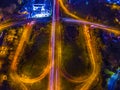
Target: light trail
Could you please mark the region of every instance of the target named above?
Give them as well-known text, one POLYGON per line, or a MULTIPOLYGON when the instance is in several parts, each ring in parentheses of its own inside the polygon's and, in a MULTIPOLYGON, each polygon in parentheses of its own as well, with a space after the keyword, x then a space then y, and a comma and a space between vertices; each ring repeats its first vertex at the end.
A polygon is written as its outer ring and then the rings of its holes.
MULTIPOLYGON (((5 29, 9 27, 21 24, 26 23, 24 19, 24 21, 14 22, 9 21, 12 19, 6 19, 8 20, 4 20, 3 22, 0 22, 0 31, 5 29)), ((19 18, 20 18, 20 16, 16 17, 19 18)), ((13 17, 14 17, 14 16, 13 15, 13 17)))
POLYGON ((59 0, 61 8, 63 9, 66 14, 76 19, 78 19, 82 20, 82 18, 80 18, 77 16, 73 14, 67 9, 63 3, 63 0, 59 0))
MULTIPOLYGON (((88 90, 93 82, 96 78, 99 72, 99 66, 96 62, 95 64, 95 59, 97 59, 99 58, 96 58, 95 49, 92 48, 94 47, 92 47, 89 33, 88 29, 90 29, 86 26, 84 26, 84 32, 83 30, 86 41, 88 52, 89 52, 90 60, 92 67, 92 74, 89 76, 88 76, 86 80, 88 80, 84 82, 83 87, 82 85, 80 90, 88 90)), ((64 6, 63 1, 64 0, 59 0, 60 4, 62 8, 65 12, 66 14, 76 19, 81 20, 85 22, 86 22, 88 21, 84 20, 73 14, 64 6)))
POLYGON ((3 30, 12 26, 21 25, 25 24, 32 21, 33 20, 27 19, 29 20, 25 20, 14 22, 7 22, 3 23, 5 22, 1 23, 0 24, 0 31, 4 31, 3 30))
POLYGON ((112 32, 116 34, 120 34, 120 31, 118 31, 119 29, 117 29, 107 26, 98 23, 90 22, 86 20, 77 16, 78 16, 70 12, 65 6, 63 3, 63 0, 59 0, 61 8, 64 10, 65 13, 68 15, 74 18, 74 19, 68 20, 68 19, 67 20, 65 19, 66 21, 71 21, 71 22, 74 22, 75 21, 75 22, 78 22, 83 24, 95 25, 95 27, 100 28, 100 29, 104 29, 110 32, 112 32), (74 19, 77 19, 77 20, 74 20, 74 19), (72 20, 73 20, 73 21, 72 20))
POLYGON ((54 90, 55 86, 54 88, 54 76, 55 72, 54 74, 55 70, 55 65, 54 67, 55 61, 55 34, 56 20, 56 14, 55 16, 56 12, 56 7, 55 9, 56 5, 56 0, 53 0, 53 13, 52 20, 51 33, 51 38, 50 42, 51 40, 50 44, 51 48, 50 46, 50 53, 51 67, 49 77, 49 79, 48 90, 54 90))
POLYGON ((22 90, 28 90, 27 86, 22 82, 20 81, 18 75, 17 76, 16 72, 10 72, 10 75, 11 79, 16 83, 14 84, 19 84, 19 86, 20 86, 22 90))
MULTIPOLYGON (((49 46, 49 60, 48 58, 49 63, 45 69, 44 68, 43 72, 39 77, 31 79, 22 77, 19 76, 16 71, 17 71, 17 65, 19 61, 19 58, 20 54, 24 48, 23 47, 25 42, 28 41, 31 28, 33 27, 29 25, 28 25, 24 31, 20 41, 14 57, 11 67, 11 71, 10 75, 13 80, 16 81, 20 82, 22 87, 24 87, 25 90, 27 90, 23 83, 28 83, 28 84, 37 82, 44 78, 49 72, 50 70, 49 81, 48 90, 60 90, 60 76, 59 72, 61 57, 62 50, 61 49, 61 37, 59 36, 61 32, 60 30, 60 26, 56 32, 55 32, 57 24, 59 26, 59 19, 58 20, 59 15, 57 15, 58 13, 56 9, 56 6, 58 6, 58 0, 54 0, 53 11, 52 23, 51 32, 51 36, 49 46), (56 53, 55 52, 55 44, 56 44, 56 48, 56 53), (58 37, 54 34, 57 33, 58 37), (56 58, 55 59, 55 54, 56 56, 56 58), (56 43, 55 40, 56 38, 56 43)), ((120 34, 120 32, 110 27, 95 23, 89 22, 73 14, 64 6, 63 1, 64 0, 59 0, 61 6, 65 12, 67 14, 76 19, 78 19, 77 21, 72 19, 72 20, 64 19, 64 21, 69 22, 80 23, 85 24, 84 27, 84 35, 86 40, 88 52, 89 52, 90 60, 92 67, 92 74, 88 76, 84 77, 74 78, 70 79, 72 83, 73 82, 83 82, 83 86, 81 86, 81 90, 89 90, 89 89, 93 82, 95 80, 99 73, 100 69, 99 65, 96 63, 96 59, 98 59, 97 55, 96 57, 96 52, 94 48, 92 47, 91 42, 89 31, 89 27, 85 26, 88 25, 95 25, 92 27, 108 30, 106 31, 112 32, 118 34, 120 34)), ((15 25, 17 23, 7 23, 9 24, 1 25, 0 26, 0 30, 2 30, 8 27, 15 25)), ((67 78, 69 79, 70 78, 66 77, 67 78)))
POLYGON ((88 77, 89 77, 91 73, 83 76, 75 77, 68 74, 64 68, 62 68, 60 72, 61 72, 62 76, 64 77, 69 81, 73 83, 83 83, 87 81, 88 81, 88 77))
POLYGON ((2 31, 2 30, 7 28, 13 25, 13 23, 11 22, 9 23, 3 23, 5 24, 1 23, 0 26, 0 31, 2 31))
POLYGON ((61 8, 63 9, 66 14, 74 18, 76 18, 74 19, 66 19, 68 20, 64 19, 63 20, 70 22, 68 21, 73 22, 78 22, 84 24, 96 25, 95 26, 95 27, 107 30, 108 31, 112 32, 116 34, 120 34, 120 32, 118 31, 119 30, 108 26, 107 26, 96 23, 90 22, 84 19, 83 19, 72 13, 67 9, 63 3, 63 0, 59 0, 61 8), (76 19, 77 19, 78 20, 74 20, 76 19))
POLYGON ((50 72, 49 83, 48 90, 61 90, 60 87, 60 75, 59 70, 60 66, 58 65, 60 65, 61 55, 61 33, 60 29, 59 16, 59 1, 58 0, 54 0, 53 9, 52 25, 51 32, 51 38, 52 48, 51 55, 52 53, 51 57, 52 55, 51 61, 52 59, 52 67, 50 72))
POLYGON ((31 29, 29 28, 31 28, 28 24, 23 32, 22 36, 21 37, 20 41, 16 50, 15 57, 14 55, 13 61, 11 65, 11 70, 10 74, 11 78, 15 81, 18 81, 23 89, 23 90, 27 90, 27 87, 21 82, 19 77, 17 73, 16 74, 17 67, 19 56, 21 52, 24 48, 23 47, 25 43, 24 42, 29 39, 28 38, 27 35, 28 37, 30 33, 27 32, 30 32, 31 29), (30 30, 29 31, 29 29, 30 29, 30 30))
POLYGON ((84 24, 84 28, 83 29, 85 30, 83 30, 86 43, 89 55, 92 67, 92 73, 88 78, 88 79, 83 85, 80 90, 89 90, 90 87, 99 74, 100 70, 100 65, 99 60, 100 58, 97 53, 95 49, 97 48, 94 47, 93 49, 92 43, 92 39, 90 38, 89 27, 85 25, 84 24))
POLYGON ((31 31, 32 25, 28 24, 27 25, 23 31, 23 33, 21 37, 20 41, 16 50, 16 52, 11 66, 11 69, 15 71, 17 70, 17 65, 20 54, 23 49, 23 45, 24 47, 26 40, 28 43, 29 36, 32 30, 31 31))
POLYGON ((96 49, 95 51, 95 47, 93 48, 92 44, 91 46, 92 40, 90 37, 89 31, 89 27, 85 25, 84 24, 83 30, 84 28, 83 32, 84 36, 83 38, 85 38, 87 49, 89 55, 91 67, 92 71, 91 69, 92 72, 86 75, 78 77, 75 77, 71 76, 66 72, 65 71, 63 68, 62 71, 61 70, 63 76, 69 81, 75 83, 82 83, 83 87, 82 85, 80 90, 88 90, 91 85, 98 75, 100 70, 100 66, 98 65, 101 65, 97 62, 100 58, 97 54, 96 49))
POLYGON ((35 78, 32 78, 32 79, 28 77, 29 78, 19 76, 17 73, 17 65, 19 61, 20 54, 22 53, 24 48, 26 47, 24 47, 25 41, 27 43, 29 39, 30 35, 32 31, 32 26, 34 26, 30 23, 29 25, 28 23, 24 30, 22 35, 20 41, 16 50, 15 57, 14 55, 13 61, 11 65, 11 71, 10 75, 13 80, 22 82, 23 83, 31 84, 39 81, 45 77, 49 72, 51 65, 50 67, 50 62, 48 58, 48 62, 49 62, 47 66, 43 71, 41 75, 35 78))
POLYGON ((107 25, 107 27, 103 25, 97 23, 93 23, 85 20, 86 19, 82 19, 69 11, 65 6, 63 3, 63 0, 59 0, 61 8, 63 9, 65 13, 73 18, 77 19, 78 21, 79 19, 79 23, 82 22, 80 23, 85 24, 84 27, 84 35, 86 40, 88 52, 89 52, 90 60, 92 67, 92 73, 88 78, 87 76, 87 81, 84 82, 83 87, 82 85, 80 90, 89 90, 90 87, 97 77, 99 75, 100 67, 98 63, 95 62, 99 60, 96 60, 99 58, 100 59, 98 55, 97 57, 97 53, 95 49, 95 48, 92 47, 92 41, 90 39, 89 29, 88 31, 89 28, 85 25, 91 24, 89 25, 95 25, 95 29, 97 26, 97 28, 101 28, 106 30, 110 32, 112 32, 116 34, 120 34, 120 32, 119 31, 115 29, 115 31, 113 28, 109 28, 107 25))
MULTIPOLYGON (((97 53, 94 46, 94 49, 91 43, 92 41, 92 40, 89 33, 89 27, 85 25, 84 25, 83 29, 85 29, 83 31, 85 40, 87 45, 87 49, 89 54, 90 60, 91 65, 92 73, 90 73, 90 75, 77 78, 73 77, 67 77, 70 76, 66 74, 67 75, 63 75, 66 79, 74 83, 82 83, 82 86, 80 86, 80 90, 89 90, 91 86, 96 79, 99 74, 100 70, 100 65, 99 60, 101 59, 99 55, 97 53)), ((65 74, 64 72, 62 73, 65 74)))
POLYGON ((81 24, 91 25, 91 27, 105 30, 109 32, 111 32, 115 34, 120 34, 120 33, 119 29, 118 29, 108 26, 96 23, 94 23, 82 20, 79 20, 67 18, 63 18, 63 21, 68 22, 76 23, 81 24))
POLYGON ((60 80, 60 71, 59 73, 60 68, 61 54, 62 50, 61 52, 61 29, 60 25, 61 27, 59 20, 60 20, 59 13, 59 0, 56 0, 56 36, 55 34, 56 38, 56 51, 55 56, 56 54, 55 58, 56 62, 55 63, 55 90, 61 90, 61 86, 59 85, 61 85, 60 80))
POLYGON ((55 67, 56 65, 55 74, 56 74, 55 79, 55 90, 61 90, 60 84, 61 86, 60 79, 60 67, 61 63, 60 65, 61 59, 61 52, 62 54, 61 45, 61 31, 60 24, 61 23, 57 22, 57 26, 58 26, 56 30, 56 60, 55 67))

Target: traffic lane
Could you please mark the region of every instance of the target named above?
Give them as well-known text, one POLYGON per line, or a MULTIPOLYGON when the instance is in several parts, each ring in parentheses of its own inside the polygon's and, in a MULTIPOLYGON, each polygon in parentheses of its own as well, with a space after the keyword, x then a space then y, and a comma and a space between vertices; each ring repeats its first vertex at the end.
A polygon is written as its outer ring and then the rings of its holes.
POLYGON ((107 31, 112 32, 116 34, 120 34, 120 33, 119 29, 118 29, 108 26, 96 23, 89 22, 87 21, 74 19, 68 18, 63 18, 62 20, 66 22, 70 22, 82 24, 89 25, 91 25, 91 27, 96 28, 102 29, 107 31))

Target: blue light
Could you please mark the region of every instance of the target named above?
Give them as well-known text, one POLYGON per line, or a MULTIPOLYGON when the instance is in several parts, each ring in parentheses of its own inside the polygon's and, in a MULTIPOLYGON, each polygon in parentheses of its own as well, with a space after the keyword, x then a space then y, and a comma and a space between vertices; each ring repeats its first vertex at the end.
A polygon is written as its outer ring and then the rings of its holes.
POLYGON ((115 86, 118 76, 118 74, 113 74, 109 80, 108 81, 108 90, 114 90, 115 86))
POLYGON ((37 18, 50 17, 51 15, 51 11, 45 8, 45 4, 33 4, 33 9, 31 14, 31 18, 37 18))
POLYGON ((31 1, 26 3, 22 10, 22 12, 23 12, 27 11, 28 13, 28 18, 41 18, 50 17, 52 15, 52 11, 51 2, 49 0, 45 1, 45 0, 41 3, 40 2, 36 3, 34 3, 38 0, 33 0, 31 1), (48 3, 48 1, 49 1, 49 2, 48 3))
POLYGON ((120 5, 120 0, 107 0, 108 3, 116 4, 120 5))
POLYGON ((120 78, 120 69, 118 69, 117 72, 112 75, 109 79, 107 85, 108 83, 108 90, 115 90, 116 83, 120 78))
POLYGON ((34 11, 38 9, 38 7, 33 6, 33 9, 34 11))

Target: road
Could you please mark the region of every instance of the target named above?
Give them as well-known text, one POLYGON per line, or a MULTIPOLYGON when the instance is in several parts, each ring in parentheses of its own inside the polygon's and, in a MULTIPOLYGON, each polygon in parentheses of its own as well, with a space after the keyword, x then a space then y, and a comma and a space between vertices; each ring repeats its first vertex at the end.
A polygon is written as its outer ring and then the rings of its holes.
POLYGON ((24 48, 25 42, 27 43, 27 42, 29 38, 30 33, 31 35, 31 31, 32 25, 30 24, 26 24, 28 25, 24 28, 23 33, 20 40, 17 48, 14 56, 13 59, 11 66, 10 70, 11 69, 10 75, 12 79, 14 82, 19 81, 16 83, 20 82, 18 83, 22 86, 20 87, 24 89, 22 90, 27 90, 26 86, 22 83, 21 84, 20 77, 17 73, 17 67, 20 57, 21 54, 24 48))
POLYGON ((23 34, 20 41, 18 45, 18 47, 15 54, 11 67, 12 70, 17 70, 17 66, 16 66, 18 62, 21 51, 25 48, 22 47, 25 45, 25 42, 28 42, 29 37, 31 33, 31 31, 32 25, 30 24, 28 24, 23 31, 23 34))
MULTIPOLYGON (((97 62, 100 59, 95 48, 92 45, 92 40, 91 40, 89 31, 90 27, 102 29, 116 34, 120 34, 120 30, 119 32, 117 29, 111 27, 96 23, 87 21, 87 20, 81 18, 72 13, 67 9, 63 3, 63 0, 54 0, 53 9, 52 21, 51 28, 50 38, 49 45, 49 55, 48 62, 49 62, 47 66, 43 71, 43 73, 39 76, 35 78, 23 77, 18 75, 17 72, 17 66, 19 62, 21 52, 23 52, 24 46, 25 43, 28 42, 32 30, 33 24, 31 23, 27 24, 26 27, 25 27, 22 35, 15 53, 15 55, 12 62, 11 66, 10 70, 11 69, 10 75, 11 77, 15 82, 18 81, 23 89, 26 90, 27 90, 27 87, 23 83, 30 84, 40 81, 49 73, 49 79, 48 90, 61 90, 60 83, 60 75, 59 71, 61 58, 62 49, 61 51, 61 33, 59 12, 59 3, 63 11, 68 15, 72 17, 70 18, 63 18, 62 20, 66 22, 76 23, 81 24, 83 24, 83 29, 84 37, 82 38, 85 38, 86 42, 87 49, 89 54, 90 62, 91 62, 92 70, 91 74, 88 76, 87 76, 85 80, 81 81, 81 79, 77 81, 78 80, 71 80, 72 83, 77 82, 77 83, 81 82, 83 83, 81 87, 80 86, 80 90, 89 90, 89 89, 93 83, 96 79, 99 73, 100 69, 100 67, 97 62), (74 19, 71 19, 72 18, 74 19)), ((1 24, 0 25, 0 30, 4 30, 4 29, 9 27, 12 26, 19 24, 24 24, 24 22, 26 21, 29 22, 31 21, 27 20, 19 22, 12 22, 1 24)), ((69 79, 68 77, 65 78, 69 79)), ((83 77, 82 78, 83 80, 83 77)))
POLYGON ((83 24, 88 25, 90 25, 90 27, 95 28, 96 28, 108 31, 109 32, 115 33, 116 34, 120 34, 120 33, 119 29, 118 29, 108 26, 96 23, 86 21, 82 20, 73 19, 69 18, 63 18, 62 20, 66 22, 76 23, 81 24, 85 25, 83 24))
POLYGON ((97 61, 101 60, 99 53, 97 52, 97 48, 93 47, 92 42, 95 42, 93 41, 92 41, 89 31, 90 28, 88 27, 90 26, 84 25, 83 28, 84 37, 86 42, 87 49, 89 56, 91 64, 92 70, 92 72, 90 76, 89 75, 87 79, 84 83, 83 86, 81 86, 80 90, 89 90, 89 89, 99 74, 100 70, 100 63, 97 61))
POLYGON ((10 21, 11 19, 3 21, 5 22, 0 22, 0 31, 2 31, 10 27, 19 26, 23 25, 27 23, 31 23, 29 22, 33 21, 45 23, 49 21, 48 17, 47 19, 38 19, 32 18, 34 19, 31 18, 27 19, 29 18, 25 19, 23 18, 25 18, 23 14, 23 17, 21 16, 16 17, 21 19, 20 20, 16 19, 19 21, 10 21))
POLYGON ((50 43, 50 54, 51 66, 49 78, 49 83, 48 90, 54 90, 54 79, 55 75, 54 77, 55 68, 55 64, 54 66, 55 62, 55 55, 54 57, 55 53, 55 34, 56 20, 56 14, 55 16, 56 12, 56 7, 55 9, 56 5, 56 0, 54 0, 53 3, 53 12, 52 21, 51 30, 50 43))
POLYGON ((18 75, 17 72, 17 65, 19 62, 20 58, 19 58, 21 54, 22 53, 24 48, 25 48, 24 45, 25 44, 28 42, 31 34, 33 25, 32 22, 30 23, 28 23, 27 26, 26 25, 23 31, 23 33, 20 40, 17 48, 14 56, 13 61, 11 65, 11 71, 10 75, 13 80, 15 80, 25 83, 31 84, 39 81, 45 77, 48 73, 50 69, 50 61, 49 60, 51 59, 48 59, 48 64, 46 68, 44 69, 42 74, 37 77, 33 78, 29 78, 29 76, 27 76, 27 78, 23 76, 18 75))
POLYGON ((90 76, 87 77, 87 81, 86 79, 85 82, 84 81, 81 87, 80 85, 80 90, 89 90, 91 86, 96 79, 99 74, 100 66, 99 65, 101 64, 95 62, 98 61, 99 61, 100 58, 99 57, 97 53, 96 48, 95 49, 92 45, 92 41, 90 37, 89 28, 87 25, 89 22, 84 19, 81 18, 72 13, 67 9, 63 3, 63 0, 59 0, 61 8, 63 9, 64 13, 65 13, 73 18, 79 20, 77 21, 82 21, 83 24, 84 22, 83 29, 84 37, 86 41, 87 47, 87 51, 88 51, 91 64, 92 68, 92 72, 90 76))
POLYGON ((60 76, 59 71, 59 60, 61 55, 61 51, 60 53, 61 46, 57 47, 56 45, 60 45, 58 41, 57 43, 58 39, 58 35, 55 34, 59 33, 59 29, 60 31, 59 26, 59 4, 58 0, 54 0, 53 3, 53 14, 52 19, 51 34, 51 43, 50 44, 51 48, 50 46, 51 50, 50 48, 51 56, 50 54, 51 58, 50 56, 51 60, 51 66, 52 64, 49 77, 49 83, 48 90, 60 90, 60 77, 59 74, 60 76), (59 50, 55 50, 55 47, 59 48, 59 50), (56 58, 55 56, 56 54, 56 58))

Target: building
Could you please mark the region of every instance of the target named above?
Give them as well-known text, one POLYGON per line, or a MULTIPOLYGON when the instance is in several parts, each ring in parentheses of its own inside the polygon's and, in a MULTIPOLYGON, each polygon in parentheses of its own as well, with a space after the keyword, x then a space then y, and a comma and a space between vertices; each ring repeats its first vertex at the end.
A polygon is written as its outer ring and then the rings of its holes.
POLYGON ((32 0, 28 2, 26 2, 21 11, 24 12, 26 12, 27 10, 28 14, 28 18, 41 18, 50 17, 52 14, 52 6, 50 0, 32 0))

